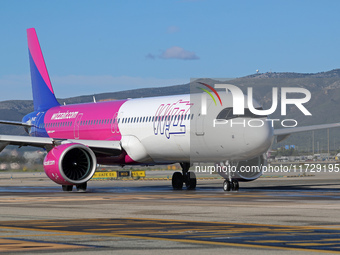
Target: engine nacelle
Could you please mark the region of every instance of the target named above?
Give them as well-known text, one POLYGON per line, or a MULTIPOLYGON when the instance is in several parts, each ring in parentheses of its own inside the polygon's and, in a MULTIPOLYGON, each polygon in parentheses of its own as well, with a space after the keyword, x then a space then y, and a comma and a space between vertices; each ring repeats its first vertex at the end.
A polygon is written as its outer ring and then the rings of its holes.
POLYGON ((232 164, 229 166, 227 166, 225 171, 221 171, 217 172, 224 178, 227 179, 229 178, 228 173, 226 170, 230 169, 230 174, 232 179, 235 179, 239 181, 243 181, 243 182, 256 180, 258 178, 262 175, 262 168, 267 165, 266 155, 264 153, 263 155, 247 160, 237 162, 236 164, 232 164))
POLYGON ((60 145, 52 149, 46 156, 44 160, 44 169, 46 174, 50 179, 58 184, 65 185, 75 185, 84 183, 91 179, 96 170, 97 162, 95 154, 89 148, 82 144, 72 143, 60 145))

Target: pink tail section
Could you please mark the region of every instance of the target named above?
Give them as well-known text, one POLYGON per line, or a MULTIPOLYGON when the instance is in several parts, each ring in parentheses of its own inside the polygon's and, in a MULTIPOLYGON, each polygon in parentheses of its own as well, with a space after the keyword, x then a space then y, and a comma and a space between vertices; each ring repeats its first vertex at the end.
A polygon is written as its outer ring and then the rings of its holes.
POLYGON ((31 28, 27 29, 27 33, 29 53, 29 58, 31 74, 32 88, 34 107, 34 111, 44 111, 50 108, 56 106, 60 106, 55 96, 47 70, 40 46, 35 29, 31 28))
POLYGON ((37 68, 46 84, 52 93, 54 94, 54 93, 50 79, 48 73, 45 62, 43 57, 38 39, 36 32, 34 28, 29 28, 31 29, 27 29, 28 46, 30 53, 37 68))

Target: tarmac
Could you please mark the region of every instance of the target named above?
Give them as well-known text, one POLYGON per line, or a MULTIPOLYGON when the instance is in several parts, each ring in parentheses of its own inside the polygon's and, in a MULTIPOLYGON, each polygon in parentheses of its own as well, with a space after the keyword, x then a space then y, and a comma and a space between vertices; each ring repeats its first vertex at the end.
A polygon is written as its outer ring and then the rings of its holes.
POLYGON ((293 174, 283 176, 279 174, 269 175, 252 182, 240 183, 240 190, 236 192, 224 192, 222 188, 223 179, 200 176, 196 190, 173 191, 167 177, 170 172, 152 171, 147 173, 149 180, 94 180, 89 182, 87 192, 62 192, 61 187, 53 183, 42 173, 0 173, 0 253, 7 254, 54 254, 58 253, 69 254, 150 254, 219 254, 223 253, 234 254, 340 254, 340 173, 321 173, 309 174, 305 177, 293 174))

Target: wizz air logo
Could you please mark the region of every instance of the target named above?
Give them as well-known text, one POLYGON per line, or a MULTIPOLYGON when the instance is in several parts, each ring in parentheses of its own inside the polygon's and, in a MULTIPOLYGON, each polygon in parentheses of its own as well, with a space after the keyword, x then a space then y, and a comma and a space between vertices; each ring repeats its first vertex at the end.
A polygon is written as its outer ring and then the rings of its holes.
POLYGON ((169 139, 172 134, 186 134, 186 121, 189 121, 189 111, 192 104, 188 101, 184 101, 180 100, 175 103, 171 104, 161 104, 158 108, 156 112, 153 124, 154 132, 155 135, 165 135, 169 139))

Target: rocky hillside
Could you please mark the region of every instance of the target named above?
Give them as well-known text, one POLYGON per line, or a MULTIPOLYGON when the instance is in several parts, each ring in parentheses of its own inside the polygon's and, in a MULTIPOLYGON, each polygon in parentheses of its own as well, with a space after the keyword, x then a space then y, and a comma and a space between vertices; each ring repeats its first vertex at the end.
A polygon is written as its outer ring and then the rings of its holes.
MULTIPOLYGON (((272 87, 302 87, 308 89, 312 95, 312 99, 305 106, 312 114, 312 116, 305 116, 294 106, 288 108, 288 113, 285 119, 292 118, 297 120, 300 126, 318 124, 340 122, 340 116, 339 112, 340 106, 340 68, 326 72, 305 74, 301 73, 259 73, 231 80, 227 82, 238 86, 246 93, 248 87, 253 87, 254 93, 254 97, 262 104, 264 109, 270 108, 272 100, 272 87)), ((113 100, 129 98, 149 97, 166 95, 183 94, 190 92, 190 84, 185 84, 166 87, 138 89, 118 92, 104 93, 95 95, 97 101, 104 100, 113 100)), ((33 106, 32 101, 15 101, 4 101, 0 102, 0 119, 9 120, 20 120, 26 114, 33 111, 33 106)), ((303 134, 295 134, 288 139, 274 146, 295 145, 301 149, 311 151, 312 145, 312 138, 311 131, 303 134)), ((327 149, 327 131, 315 131, 315 149, 319 143, 319 147, 324 153, 327 149)), ((65 103, 69 104, 91 102, 93 99, 93 95, 62 99, 58 99, 61 104, 65 103)), ((335 129, 330 131, 330 145, 331 149, 340 149, 340 129, 335 129)), ((22 128, 3 125, 0 125, 0 134, 24 135, 25 134, 22 128)), ((199 79, 211 85, 221 82, 211 79, 199 79)), ((278 106, 278 110, 270 117, 284 119, 280 114, 280 110, 278 106)))

